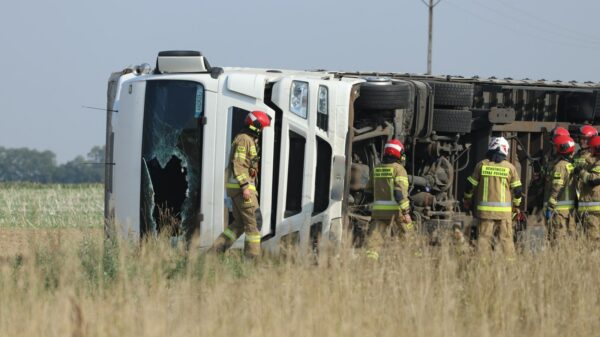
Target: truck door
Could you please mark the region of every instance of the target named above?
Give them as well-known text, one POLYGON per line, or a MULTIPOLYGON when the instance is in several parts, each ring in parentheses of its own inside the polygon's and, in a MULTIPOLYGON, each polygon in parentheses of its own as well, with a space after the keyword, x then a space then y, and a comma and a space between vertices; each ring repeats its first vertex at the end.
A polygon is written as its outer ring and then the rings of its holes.
MULTIPOLYGON (((210 226, 204 226, 201 231, 200 242, 201 247, 208 248, 223 231, 226 226, 233 221, 230 209, 230 201, 226 193, 225 183, 228 178, 228 166, 232 140, 244 126, 244 120, 249 112, 256 110, 263 111, 272 118, 272 125, 275 121, 275 112, 264 103, 264 98, 266 78, 264 75, 247 73, 234 73, 220 77, 217 113, 214 118, 215 127, 210 130, 214 132, 211 153, 213 153, 210 166, 212 181, 208 182, 212 187, 213 192, 210 203, 211 215, 210 226)), ((272 166, 274 135, 273 128, 265 128, 262 133, 259 145, 261 161, 259 167, 259 176, 257 189, 262 213, 262 220, 261 233, 262 237, 268 236, 271 232, 270 220, 272 180, 272 166)), ((243 235, 235 242, 234 247, 242 247, 244 240, 243 235)))
MULTIPOLYGON (((319 89, 322 95, 326 95, 326 88, 321 83, 321 79, 309 78, 287 77, 277 82, 273 88, 273 102, 283 110, 280 129, 279 156, 279 174, 272 179, 277 179, 278 188, 272 209, 275 213, 274 220, 276 224, 274 244, 283 238, 287 243, 307 244, 309 238, 309 230, 313 221, 313 214, 321 214, 329 208, 329 197, 330 171, 332 156, 332 149, 329 143, 327 133, 329 123, 324 108, 318 115, 319 89), (325 195, 315 195, 317 190, 325 195), (317 124, 321 127, 317 132, 317 124)), ((319 222, 322 217, 314 220, 319 222)))

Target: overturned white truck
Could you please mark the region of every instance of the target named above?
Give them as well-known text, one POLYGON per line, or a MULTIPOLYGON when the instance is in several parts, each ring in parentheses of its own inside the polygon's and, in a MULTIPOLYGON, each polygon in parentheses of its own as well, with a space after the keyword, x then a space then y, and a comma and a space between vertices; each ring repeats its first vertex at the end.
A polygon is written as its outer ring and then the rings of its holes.
POLYGON ((167 229, 174 235, 188 238, 198 233, 201 248, 208 248, 230 221, 225 185, 231 139, 242 126, 245 115, 251 110, 262 110, 272 118, 272 126, 262 134, 258 191, 263 218, 261 230, 263 248, 277 249, 279 242, 313 245, 323 238, 339 242, 344 231, 352 230, 360 242, 361 232, 369 218, 370 195, 364 191, 372 167, 380 161, 384 143, 391 138, 400 139, 406 146, 413 218, 418 221, 420 230, 430 234, 442 228, 467 228, 471 218, 461 211, 460 205, 466 177, 483 157, 489 136, 503 135, 512 142, 510 159, 520 172, 525 186, 524 211, 531 211, 541 205, 540 172, 549 151, 547 132, 558 125, 574 129, 581 123, 593 123, 600 118, 600 85, 593 83, 429 76, 392 73, 371 73, 211 67, 203 55, 194 51, 167 51, 159 53, 154 70, 147 63, 111 75, 108 85, 106 140, 106 180, 105 203, 106 233, 136 240, 167 229))

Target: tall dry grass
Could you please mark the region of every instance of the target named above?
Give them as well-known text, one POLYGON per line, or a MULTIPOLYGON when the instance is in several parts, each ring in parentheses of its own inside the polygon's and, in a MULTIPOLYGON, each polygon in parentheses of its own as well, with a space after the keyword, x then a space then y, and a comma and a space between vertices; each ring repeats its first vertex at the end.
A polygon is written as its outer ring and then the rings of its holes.
POLYGON ((286 257, 267 257, 257 263, 247 262, 234 253, 224 256, 207 256, 197 251, 171 247, 166 238, 153 239, 140 246, 123 243, 104 243, 100 234, 73 241, 39 237, 23 248, 23 253, 6 258, 0 262, 0 336, 597 336, 600 328, 600 251, 593 249, 583 240, 565 243, 563 247, 549 248, 537 254, 522 253, 514 263, 498 257, 485 262, 474 256, 457 254, 451 246, 434 247, 398 244, 387 250, 377 264, 362 258, 360 252, 345 246, 335 254, 324 252, 316 259, 310 254, 291 254, 286 257))

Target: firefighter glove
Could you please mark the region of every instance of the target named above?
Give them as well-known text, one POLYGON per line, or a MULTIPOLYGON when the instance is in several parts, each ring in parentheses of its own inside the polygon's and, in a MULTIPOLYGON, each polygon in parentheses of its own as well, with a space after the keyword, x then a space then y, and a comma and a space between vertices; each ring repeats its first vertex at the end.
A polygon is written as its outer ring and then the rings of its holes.
POLYGON ((551 208, 546 208, 545 215, 546 220, 550 220, 554 212, 555 211, 551 208))

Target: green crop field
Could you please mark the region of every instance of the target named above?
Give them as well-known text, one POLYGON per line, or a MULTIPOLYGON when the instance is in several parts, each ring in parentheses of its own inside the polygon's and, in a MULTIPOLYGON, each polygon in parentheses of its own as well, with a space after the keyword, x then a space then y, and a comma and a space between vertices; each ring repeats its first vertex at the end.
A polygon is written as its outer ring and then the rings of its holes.
POLYGON ((0 185, 0 336, 347 336, 597 336, 600 329, 600 252, 584 240, 569 242, 560 247, 548 248, 537 254, 521 253, 516 261, 507 261, 499 256, 489 261, 482 261, 472 254, 458 254, 452 246, 433 247, 417 244, 393 244, 377 263, 363 258, 362 252, 345 245, 336 252, 322 251, 318 257, 300 251, 277 257, 266 257, 256 263, 247 262, 234 253, 223 256, 207 256, 193 248, 189 251, 169 246, 167 238, 154 238, 141 245, 122 242, 104 243, 102 232, 102 187, 97 185, 82 186, 0 185))

